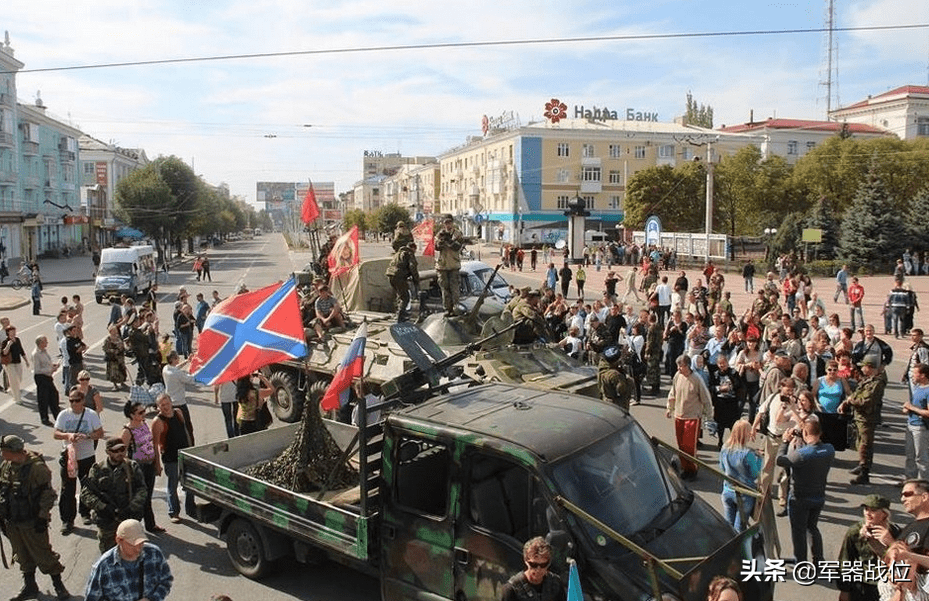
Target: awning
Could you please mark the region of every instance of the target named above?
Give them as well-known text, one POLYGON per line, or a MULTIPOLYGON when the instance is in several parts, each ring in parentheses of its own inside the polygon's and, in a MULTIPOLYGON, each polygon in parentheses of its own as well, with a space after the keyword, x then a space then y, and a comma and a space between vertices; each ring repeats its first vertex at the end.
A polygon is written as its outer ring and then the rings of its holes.
POLYGON ((124 238, 141 239, 145 236, 140 230, 126 226, 120 228, 115 231, 115 236, 118 238, 124 238))

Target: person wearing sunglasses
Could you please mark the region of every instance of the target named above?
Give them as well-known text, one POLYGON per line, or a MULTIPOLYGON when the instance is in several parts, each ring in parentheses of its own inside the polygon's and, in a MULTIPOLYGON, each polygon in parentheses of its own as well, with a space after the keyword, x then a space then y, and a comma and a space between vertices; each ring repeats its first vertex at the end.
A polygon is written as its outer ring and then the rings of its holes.
POLYGON ((535 537, 526 542, 523 548, 524 561, 526 569, 511 577, 504 587, 501 597, 501 601, 566 601, 566 591, 560 577, 549 570, 553 553, 551 547, 542 537, 535 537))
POLYGON ((116 545, 116 532, 119 525, 124 519, 137 519, 143 517, 147 493, 144 477, 138 464, 127 457, 127 446, 121 437, 110 437, 106 443, 106 459, 94 464, 82 484, 81 501, 92 510, 98 529, 99 552, 104 553, 116 545))
POLYGON ((63 449, 60 461, 61 469, 61 491, 59 499, 59 512, 62 524, 61 533, 68 536, 73 530, 75 517, 79 510, 85 525, 93 524, 89 508, 82 501, 79 505, 76 501, 77 482, 83 480, 94 463, 95 457, 94 441, 102 438, 104 433, 100 418, 94 410, 86 408, 84 394, 74 385, 68 392, 70 409, 64 409, 58 415, 55 422, 54 439, 63 441, 63 449), (76 470, 68 469, 72 454, 76 462, 76 470))

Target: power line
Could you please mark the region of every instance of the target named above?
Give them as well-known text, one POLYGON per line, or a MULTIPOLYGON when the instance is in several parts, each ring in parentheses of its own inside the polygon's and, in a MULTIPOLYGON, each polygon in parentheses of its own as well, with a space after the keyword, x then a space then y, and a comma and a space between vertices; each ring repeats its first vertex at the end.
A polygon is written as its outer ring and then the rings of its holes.
MULTIPOLYGON (((661 34, 632 34, 605 36, 587 36, 563 38, 538 38, 532 39, 412 44, 408 45, 384 45, 326 49, 220 55, 103 63, 24 69, 17 73, 31 73, 82 70, 223 61, 289 57, 420 50, 432 50, 579 43, 613 42, 655 40, 761 36, 807 34, 820 34, 831 30, 826 27, 801 29, 754 30, 713 32, 685 32, 661 34)), ((929 23, 917 24, 845 27, 832 27, 831 32, 868 32, 909 30, 929 28, 929 23)), ((0 70, 4 74, 14 72, 0 70)))

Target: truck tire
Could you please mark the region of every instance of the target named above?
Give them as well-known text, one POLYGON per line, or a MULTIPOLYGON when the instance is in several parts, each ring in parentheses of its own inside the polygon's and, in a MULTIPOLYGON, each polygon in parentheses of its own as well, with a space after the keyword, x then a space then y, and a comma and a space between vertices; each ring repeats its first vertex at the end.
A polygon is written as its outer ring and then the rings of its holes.
POLYGON ((274 414, 281 422, 294 423, 301 419, 304 401, 304 395, 298 389, 295 376, 285 371, 273 371, 269 379, 275 390, 269 398, 272 403, 274 414))
POLYGON ((248 520, 237 518, 231 522, 226 532, 227 553, 235 569, 241 574, 251 579, 257 580, 268 574, 273 566, 273 562, 267 558, 261 537, 257 529, 248 520))
POLYGON ((99 304, 103 304, 103 297, 101 296, 96 296, 96 303, 99 304))

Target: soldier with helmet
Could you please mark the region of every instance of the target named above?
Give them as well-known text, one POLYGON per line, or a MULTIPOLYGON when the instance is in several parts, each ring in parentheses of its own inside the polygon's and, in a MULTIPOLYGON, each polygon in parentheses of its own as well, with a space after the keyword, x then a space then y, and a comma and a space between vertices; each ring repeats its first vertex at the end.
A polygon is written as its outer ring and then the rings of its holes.
POLYGON ((465 240, 460 230, 455 226, 453 217, 447 214, 443 221, 443 226, 435 235, 435 249, 437 253, 435 265, 438 275, 439 284, 442 291, 444 309, 446 315, 451 316, 455 314, 455 309, 458 303, 460 292, 459 271, 461 266, 460 253, 465 244, 465 240))
POLYGON ((385 272, 396 295, 397 315, 397 322, 408 321, 407 307, 410 301, 410 280, 417 289, 419 285, 419 277, 418 264, 415 256, 416 244, 411 239, 405 246, 401 246, 394 254, 385 272))
POLYGON ((396 252, 414 242, 413 237, 405 222, 403 221, 397 221, 395 229, 392 244, 393 250, 396 252))
POLYGON ((634 385, 626 372, 627 368, 623 361, 623 352, 620 346, 610 346, 603 351, 598 366, 598 384, 602 400, 619 406, 628 412, 634 389, 634 385))
POLYGON ((24 586, 12 600, 17 601, 38 598, 39 589, 35 577, 36 567, 51 577, 57 599, 67 599, 71 596, 65 587, 61 577, 64 567, 51 547, 48 531, 51 510, 55 503, 56 494, 51 485, 51 473, 40 453, 25 450, 24 441, 16 435, 6 435, 0 441, 0 452, 3 460, 0 464, 0 526, 11 543, 13 559, 20 565, 24 586))

